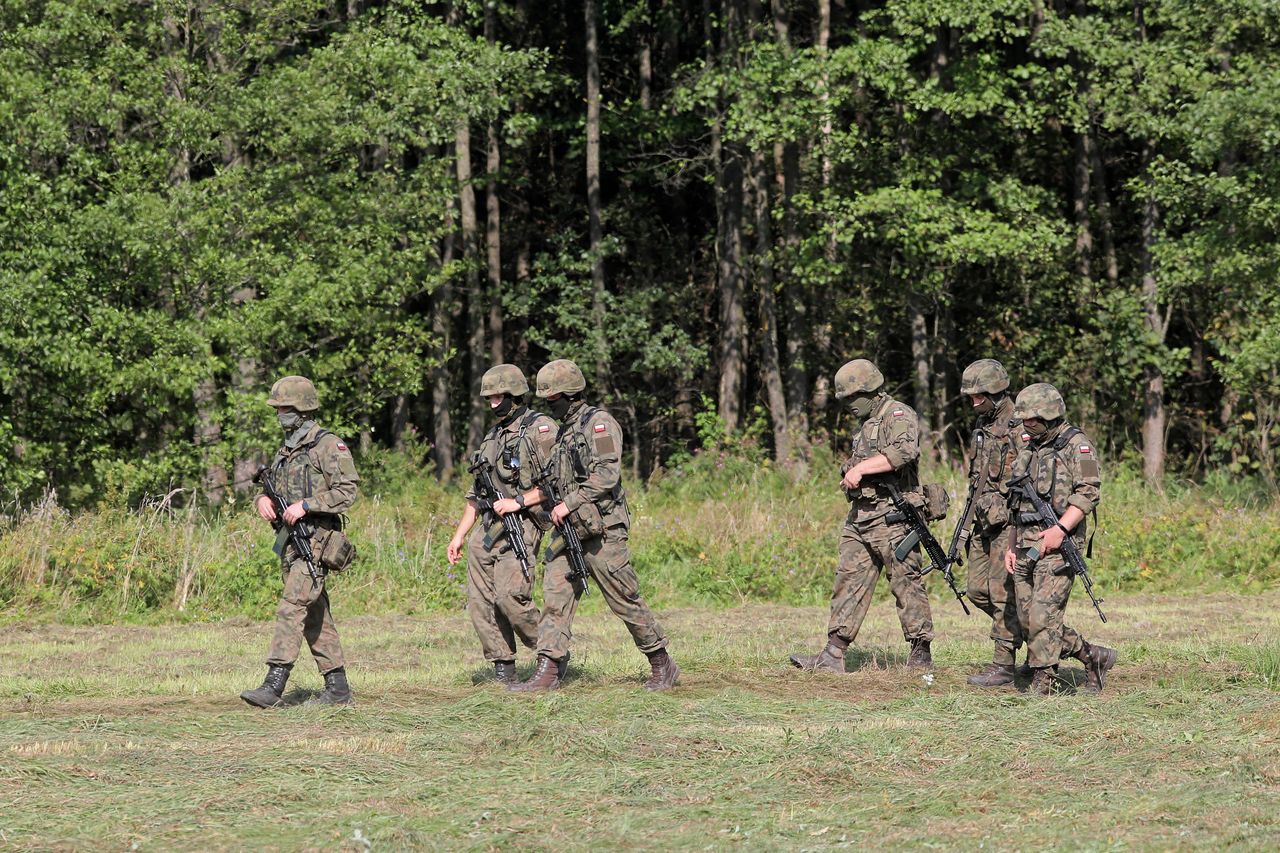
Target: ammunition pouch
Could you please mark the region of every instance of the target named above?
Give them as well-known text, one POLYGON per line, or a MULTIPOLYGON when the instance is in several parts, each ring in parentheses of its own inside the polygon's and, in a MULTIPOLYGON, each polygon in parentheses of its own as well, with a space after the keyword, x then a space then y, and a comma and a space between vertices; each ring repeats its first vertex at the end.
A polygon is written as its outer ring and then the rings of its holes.
POLYGON ((923 488, 924 500, 924 512, 925 520, 929 522, 945 519, 949 508, 950 497, 946 489, 940 484, 925 484, 923 488))
POLYGON ((980 499, 975 508, 975 517, 982 531, 988 534, 1008 524, 1010 516, 1007 500, 1001 494, 993 492, 980 499))
POLYGON ((344 532, 340 529, 318 528, 312 538, 312 550, 320 567, 326 572, 339 573, 350 567, 356 556, 356 549, 344 532))
POLYGON ((594 502, 585 502, 569 514, 569 521, 577 532, 580 539, 585 540, 602 535, 605 529, 604 520, 599 507, 594 502))

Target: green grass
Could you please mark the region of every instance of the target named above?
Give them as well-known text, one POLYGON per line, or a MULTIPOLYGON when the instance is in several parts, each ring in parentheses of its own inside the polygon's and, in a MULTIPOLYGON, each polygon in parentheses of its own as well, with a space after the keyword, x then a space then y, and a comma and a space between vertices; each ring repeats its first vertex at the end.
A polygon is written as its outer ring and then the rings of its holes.
MULTIPOLYGON (((335 603, 359 704, 351 709, 250 710, 236 693, 259 682, 270 625, 241 618, 217 623, 113 626, 11 625, 0 642, 0 845, 15 849, 403 849, 593 849, 1081 849, 1085 850, 1274 849, 1280 844, 1280 702, 1275 675, 1280 593, 1259 596, 1117 595, 1108 600, 1108 626, 1077 601, 1068 618, 1092 640, 1119 647, 1121 660, 1101 698, 1067 693, 1045 701, 1015 690, 978 691, 963 682, 990 654, 985 618, 965 618, 951 600, 934 598, 937 668, 932 683, 900 665, 906 651, 890 603, 875 604, 851 657, 861 668, 847 676, 799 673, 784 663, 787 653, 817 647, 825 624, 824 608, 773 605, 669 609, 661 614, 684 672, 681 688, 659 696, 640 689, 646 662, 595 596, 577 625, 574 666, 564 691, 534 699, 507 694, 492 683, 464 615, 350 617, 341 594, 335 603)), ((304 695, 320 682, 305 652, 291 686, 304 695)), ((1074 663, 1064 669, 1069 683, 1083 677, 1074 663)))

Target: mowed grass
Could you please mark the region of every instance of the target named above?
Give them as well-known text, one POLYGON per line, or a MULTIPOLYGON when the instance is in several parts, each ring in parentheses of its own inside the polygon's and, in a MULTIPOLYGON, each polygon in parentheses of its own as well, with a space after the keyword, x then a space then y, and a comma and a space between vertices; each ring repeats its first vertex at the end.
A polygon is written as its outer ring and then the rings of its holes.
MULTIPOLYGON (((1275 667, 1280 593, 1257 596, 1116 597, 1108 602, 1109 625, 1075 602, 1068 619, 1093 640, 1119 647, 1122 658, 1101 698, 1067 693, 1046 701, 1017 690, 982 691, 966 686, 964 677, 990 659, 985 616, 964 617, 953 600, 934 599, 936 668, 932 682, 902 665, 906 652, 890 602, 877 602, 852 654, 853 675, 803 674, 786 665, 789 652, 816 649, 826 626, 822 608, 766 606, 673 610, 661 614, 684 674, 680 689, 656 696, 639 688, 647 667, 622 627, 594 598, 579 620, 573 667, 565 690, 533 699, 509 694, 494 685, 464 615, 343 619, 341 599, 336 604, 359 704, 347 710, 299 706, 265 713, 242 704, 237 692, 260 682, 270 625, 246 621, 160 626, 10 626, 0 642, 0 845, 16 849, 484 849, 693 848, 785 849, 1274 849, 1280 845, 1280 706, 1275 667)), ((305 651, 291 685, 298 699, 321 684, 305 651)), ((1075 662, 1063 670, 1068 683, 1084 680, 1075 662)))

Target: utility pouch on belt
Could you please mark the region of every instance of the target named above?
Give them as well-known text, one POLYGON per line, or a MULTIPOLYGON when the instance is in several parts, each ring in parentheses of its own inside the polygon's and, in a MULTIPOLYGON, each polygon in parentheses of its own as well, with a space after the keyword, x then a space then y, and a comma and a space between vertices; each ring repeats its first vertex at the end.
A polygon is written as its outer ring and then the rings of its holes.
POLYGON ((321 567, 327 572, 339 573, 349 568, 356 556, 356 549, 344 532, 340 530, 318 529, 314 541, 313 550, 321 567))
POLYGON ((924 508, 926 521, 938 521, 945 518, 948 510, 950 497, 946 489, 941 484, 924 484, 923 489, 925 504, 924 508))
POLYGON ((593 502, 585 502, 570 514, 569 518, 570 522, 578 533, 580 538, 584 540, 597 537, 603 534, 605 526, 599 507, 593 502))

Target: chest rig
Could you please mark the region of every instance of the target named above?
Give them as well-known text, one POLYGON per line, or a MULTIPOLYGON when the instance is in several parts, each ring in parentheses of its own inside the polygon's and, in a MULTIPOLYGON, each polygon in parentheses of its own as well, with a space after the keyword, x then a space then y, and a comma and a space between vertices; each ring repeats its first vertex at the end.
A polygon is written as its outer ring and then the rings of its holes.
MULTIPOLYGON (((1031 484, 1059 518, 1066 511, 1066 505, 1058 506, 1056 498, 1060 454, 1070 443, 1074 437, 1084 432, 1072 425, 1056 437, 1050 446, 1052 461, 1046 483, 1044 476, 1044 455, 1034 451, 1030 453, 1027 472, 1030 476, 1031 484)), ((1040 517, 1033 511, 1021 511, 1021 494, 1011 489, 1009 498, 1011 513, 1019 525, 1036 525, 1040 517)), ((1090 529, 1087 541, 1086 556, 1092 557, 1093 536, 1096 530, 1090 529)), ((1096 529, 1097 519, 1096 507, 1091 514, 1096 529)))
MULTIPOLYGON (((562 425, 557 436, 557 466, 560 482, 564 484, 565 491, 570 493, 575 491, 590 477, 590 464, 595 458, 595 451, 588 439, 587 424, 594 415, 600 411, 598 408, 584 405, 583 410, 575 420, 562 425)), ((624 498, 623 488, 620 482, 614 486, 609 499, 612 503, 621 502, 624 498)))
POLYGON ((284 447, 277 454, 271 470, 272 481, 290 504, 315 496, 317 479, 325 485, 322 471, 312 458, 311 451, 324 437, 331 433, 320 427, 310 440, 292 448, 284 447))
POLYGON ((496 476, 509 494, 529 488, 534 471, 530 470, 530 462, 536 462, 531 444, 527 437, 527 430, 539 416, 538 412, 530 410, 520 420, 518 430, 505 432, 502 424, 495 425, 485 438, 483 443, 487 450, 486 455, 493 464, 496 476))

